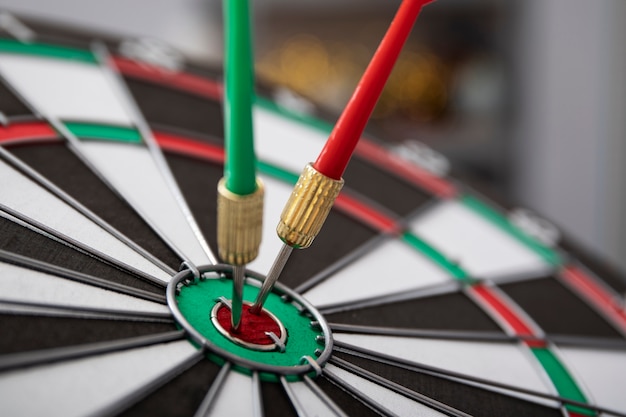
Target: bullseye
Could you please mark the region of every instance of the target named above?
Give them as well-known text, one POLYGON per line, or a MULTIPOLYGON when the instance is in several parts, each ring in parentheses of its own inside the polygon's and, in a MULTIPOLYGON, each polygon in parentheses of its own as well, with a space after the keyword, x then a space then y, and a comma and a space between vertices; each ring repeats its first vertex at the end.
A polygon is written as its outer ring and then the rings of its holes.
POLYGON ((264 351, 269 350, 285 351, 286 330, 280 321, 272 314, 264 309, 258 314, 250 313, 251 303, 245 303, 243 307, 240 327, 235 331, 232 326, 231 321, 231 307, 220 299, 213 309, 211 315, 212 322, 222 335, 247 348, 264 351))

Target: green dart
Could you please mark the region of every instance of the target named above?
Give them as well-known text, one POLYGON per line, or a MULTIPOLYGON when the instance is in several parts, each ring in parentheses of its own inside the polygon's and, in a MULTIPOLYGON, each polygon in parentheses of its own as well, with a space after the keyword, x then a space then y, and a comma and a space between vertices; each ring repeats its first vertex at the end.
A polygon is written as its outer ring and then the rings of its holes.
POLYGON ((243 304, 243 289, 245 274, 245 265, 257 257, 261 240, 264 190, 261 181, 256 178, 256 159, 254 151, 252 108, 254 80, 250 25, 250 9, 248 0, 228 0, 224 2, 225 38, 225 75, 224 114, 225 136, 225 157, 224 176, 218 184, 217 227, 218 248, 221 259, 233 266, 233 292, 231 314, 232 330, 237 331, 240 327, 243 304))

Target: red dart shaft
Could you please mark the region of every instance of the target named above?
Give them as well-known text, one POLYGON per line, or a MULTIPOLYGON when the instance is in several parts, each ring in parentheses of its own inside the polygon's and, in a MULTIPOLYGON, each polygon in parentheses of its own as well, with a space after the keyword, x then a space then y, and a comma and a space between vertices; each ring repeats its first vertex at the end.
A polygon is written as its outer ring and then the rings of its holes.
POLYGON ((340 179, 348 163, 369 118, 404 44, 423 5, 433 0, 404 0, 400 6, 396 15, 347 105, 335 126, 314 165, 315 170, 335 180, 340 179))

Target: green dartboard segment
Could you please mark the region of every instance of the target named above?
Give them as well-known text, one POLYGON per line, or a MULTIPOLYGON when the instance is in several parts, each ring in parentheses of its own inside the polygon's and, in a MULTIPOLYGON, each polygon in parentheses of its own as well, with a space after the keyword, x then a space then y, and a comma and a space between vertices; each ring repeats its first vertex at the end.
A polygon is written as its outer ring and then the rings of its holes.
MULTIPOLYGON (((549 348, 531 348, 532 352, 543 367, 553 383, 560 396, 581 403, 587 403, 587 399, 576 382, 560 360, 554 354, 549 348)), ((570 411, 587 416, 595 416, 596 412, 586 408, 569 404, 565 404, 565 408, 570 411)))
POLYGON ((27 43, 12 39, 4 39, 0 38, 0 53, 7 53, 45 57, 78 61, 90 64, 97 64, 98 62, 95 56, 92 52, 87 50, 63 46, 44 44, 46 43, 29 42, 27 43))
POLYGON ((297 113, 287 109, 272 101, 266 98, 258 96, 255 96, 254 103, 257 107, 273 113, 278 114, 286 118, 306 125, 310 127, 314 128, 323 133, 328 134, 332 131, 333 125, 318 118, 301 113, 297 113))
POLYGON ((260 161, 259 162, 258 166, 260 172, 267 175, 275 178, 279 180, 288 184, 295 185, 299 177, 297 174, 293 173, 275 165, 270 164, 260 161))
POLYGON ((87 140, 93 139, 100 140, 111 141, 140 144, 142 141, 141 135, 137 129, 128 127, 120 126, 94 124, 73 122, 65 122, 64 124, 70 132, 79 138, 87 140))
MULTIPOLYGON (((215 278, 198 281, 192 285, 182 287, 177 298, 178 308, 189 324, 205 338, 217 347, 237 356, 252 361, 266 365, 288 367, 302 365, 301 358, 305 356, 315 357, 315 351, 323 347, 316 340, 316 336, 323 336, 322 332, 313 328, 311 324, 311 319, 301 313, 293 303, 283 301, 276 293, 270 293, 264 305, 265 309, 273 314, 284 326, 288 335, 285 345, 285 352, 271 351, 258 351, 241 346, 222 335, 211 321, 211 311, 216 304, 216 300, 222 296, 229 299, 232 294, 232 280, 223 278, 215 278)), ((246 284, 244 288, 244 300, 252 301, 256 298, 258 291, 257 287, 246 284)))

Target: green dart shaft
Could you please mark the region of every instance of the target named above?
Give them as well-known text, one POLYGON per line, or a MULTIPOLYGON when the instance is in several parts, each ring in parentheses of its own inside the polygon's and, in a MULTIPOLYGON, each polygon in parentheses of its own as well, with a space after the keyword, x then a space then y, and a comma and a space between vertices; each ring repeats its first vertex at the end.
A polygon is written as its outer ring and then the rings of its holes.
POLYGON ((256 162, 253 145, 252 103, 254 82, 250 24, 250 9, 248 0, 227 0, 224 4, 224 18, 226 23, 225 76, 224 118, 225 122, 225 147, 226 155, 224 173, 227 188, 230 192, 240 195, 247 195, 253 193, 256 189, 256 181, 255 172, 256 162))

